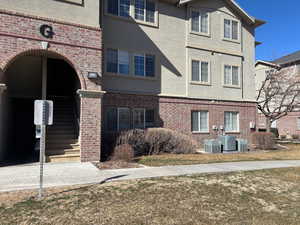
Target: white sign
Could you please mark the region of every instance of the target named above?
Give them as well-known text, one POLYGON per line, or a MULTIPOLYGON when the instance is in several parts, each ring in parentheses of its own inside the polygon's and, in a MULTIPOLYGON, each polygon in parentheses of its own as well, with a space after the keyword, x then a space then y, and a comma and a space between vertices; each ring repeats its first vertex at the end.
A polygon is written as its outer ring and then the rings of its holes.
POLYGON ((53 123, 53 101, 41 100, 36 100, 34 106, 34 124, 37 125, 52 125, 53 123))

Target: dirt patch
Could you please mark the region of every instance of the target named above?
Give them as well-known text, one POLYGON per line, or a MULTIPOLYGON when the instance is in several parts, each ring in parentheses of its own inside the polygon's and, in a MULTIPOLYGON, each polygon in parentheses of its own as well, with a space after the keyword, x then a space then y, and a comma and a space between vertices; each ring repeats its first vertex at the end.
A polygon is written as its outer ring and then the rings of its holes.
POLYGON ((112 161, 108 161, 99 163, 94 163, 95 166, 100 169, 114 169, 131 168, 138 168, 143 167, 143 166, 137 163, 123 161, 121 160, 110 160, 112 161))

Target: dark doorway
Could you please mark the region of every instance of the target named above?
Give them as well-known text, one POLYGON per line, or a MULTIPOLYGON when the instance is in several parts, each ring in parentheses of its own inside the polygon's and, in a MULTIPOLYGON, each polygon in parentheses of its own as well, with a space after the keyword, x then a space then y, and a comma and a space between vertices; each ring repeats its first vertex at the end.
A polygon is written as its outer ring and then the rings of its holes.
POLYGON ((12 140, 9 153, 8 151, 7 160, 9 162, 13 162, 17 164, 24 163, 36 162, 39 156, 37 151, 35 151, 35 146, 36 142, 35 135, 35 127, 33 122, 34 118, 33 114, 34 114, 34 99, 19 99, 15 98, 11 100, 12 104, 12 113, 13 113, 11 122, 11 132, 13 132, 12 140))

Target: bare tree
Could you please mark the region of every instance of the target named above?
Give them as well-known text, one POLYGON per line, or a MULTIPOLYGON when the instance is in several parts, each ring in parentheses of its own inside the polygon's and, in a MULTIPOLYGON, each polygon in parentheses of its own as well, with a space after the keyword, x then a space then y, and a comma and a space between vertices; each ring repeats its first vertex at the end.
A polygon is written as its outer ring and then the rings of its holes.
POLYGON ((268 133, 271 128, 271 124, 275 121, 285 116, 290 112, 299 111, 300 107, 300 73, 299 75, 296 65, 288 67, 281 69, 273 69, 268 72, 265 79, 262 84, 258 92, 257 99, 258 108, 266 118, 266 126, 268 133))

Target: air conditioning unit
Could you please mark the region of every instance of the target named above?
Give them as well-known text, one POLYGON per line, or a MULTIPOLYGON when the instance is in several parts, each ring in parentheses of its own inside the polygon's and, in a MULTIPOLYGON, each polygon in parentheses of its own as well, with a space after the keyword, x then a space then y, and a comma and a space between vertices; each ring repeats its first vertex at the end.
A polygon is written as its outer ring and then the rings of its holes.
POLYGON ((218 139, 221 143, 223 148, 222 150, 225 151, 237 151, 236 144, 236 137, 234 136, 230 136, 227 135, 223 136, 219 136, 218 139))
POLYGON ((248 141, 244 139, 238 139, 236 140, 237 142, 237 148, 239 149, 236 149, 240 152, 248 152, 248 141))
POLYGON ((221 143, 217 140, 205 140, 204 143, 204 148, 206 153, 221 153, 221 143))

